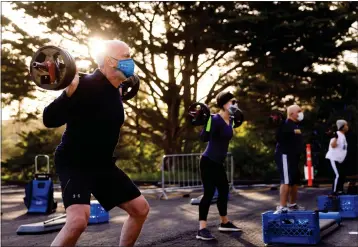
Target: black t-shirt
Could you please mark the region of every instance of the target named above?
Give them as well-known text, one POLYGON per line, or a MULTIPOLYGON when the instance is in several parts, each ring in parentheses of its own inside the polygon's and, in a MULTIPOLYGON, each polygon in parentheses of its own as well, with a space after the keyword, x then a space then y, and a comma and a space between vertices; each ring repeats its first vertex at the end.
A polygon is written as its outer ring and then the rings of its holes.
POLYGON ((276 139, 277 143, 276 147, 276 151, 282 152, 284 154, 299 154, 303 152, 304 152, 304 143, 302 133, 300 134, 296 134, 294 130, 298 129, 302 131, 299 125, 295 122, 290 119, 287 119, 278 129, 276 133, 276 139))
POLYGON ((70 166, 84 166, 82 165, 91 166, 102 165, 111 163, 114 150, 117 144, 120 132, 120 129, 124 122, 124 111, 119 89, 113 86, 102 73, 99 69, 93 73, 80 78, 78 87, 72 96, 68 97, 64 91, 61 95, 45 108, 43 114, 43 121, 46 127, 55 128, 67 124, 66 129, 63 134, 62 139, 56 150, 56 154, 66 158, 65 159, 70 166))

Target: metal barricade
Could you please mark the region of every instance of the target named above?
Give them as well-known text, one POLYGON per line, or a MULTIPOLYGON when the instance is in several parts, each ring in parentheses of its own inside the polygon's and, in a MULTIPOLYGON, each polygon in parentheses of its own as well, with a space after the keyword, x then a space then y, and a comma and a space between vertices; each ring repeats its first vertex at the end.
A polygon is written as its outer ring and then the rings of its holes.
MULTIPOLYGON (((200 174, 200 163, 201 153, 194 153, 192 154, 180 154, 164 155, 162 159, 161 169, 162 173, 162 190, 160 198, 168 199, 167 192, 176 192, 188 190, 202 189, 203 187, 200 174)), ((232 153, 228 153, 224 165, 226 169, 227 174, 230 187, 230 190, 235 190, 233 185, 234 179, 234 165, 232 153)))

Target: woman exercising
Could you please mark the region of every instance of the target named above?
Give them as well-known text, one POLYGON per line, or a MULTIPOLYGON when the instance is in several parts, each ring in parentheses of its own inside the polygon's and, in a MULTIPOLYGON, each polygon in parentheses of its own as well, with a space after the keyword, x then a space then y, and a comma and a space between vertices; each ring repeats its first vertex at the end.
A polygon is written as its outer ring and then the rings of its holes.
POLYGON ((208 144, 205 151, 202 155, 200 162, 200 167, 201 177, 204 188, 204 194, 199 205, 199 218, 200 226, 196 238, 203 240, 213 240, 215 238, 207 228, 207 217, 211 202, 217 187, 218 195, 217 205, 222 223, 219 226, 219 231, 242 231, 229 220, 227 214, 227 205, 228 201, 229 185, 224 165, 223 164, 227 155, 229 142, 233 136, 233 120, 230 116, 238 109, 233 95, 229 92, 220 92, 216 98, 218 107, 220 108, 220 112, 212 116, 209 119, 205 127, 200 134, 201 140, 208 141, 208 144))

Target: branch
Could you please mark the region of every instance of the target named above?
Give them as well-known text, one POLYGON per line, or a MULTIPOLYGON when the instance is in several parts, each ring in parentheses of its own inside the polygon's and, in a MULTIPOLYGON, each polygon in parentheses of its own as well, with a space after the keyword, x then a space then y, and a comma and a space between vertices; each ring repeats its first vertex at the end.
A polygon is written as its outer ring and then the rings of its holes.
POLYGON ((129 11, 131 15, 133 15, 144 29, 146 31, 150 34, 152 33, 145 27, 145 26, 144 22, 138 17, 137 16, 132 10, 129 6, 127 9, 127 11, 129 11))
POLYGON ((148 92, 141 89, 139 89, 139 93, 140 92, 148 96, 151 96, 153 98, 155 106, 156 106, 163 119, 165 119, 165 117, 163 116, 161 111, 160 110, 159 105, 157 100, 158 98, 153 94, 157 94, 159 96, 159 100, 160 99, 163 97, 156 92, 149 82, 148 84, 145 85, 148 85, 150 87, 151 91, 151 93, 148 93, 148 92))
POLYGON ((220 51, 218 51, 213 58, 210 59, 204 62, 198 66, 198 69, 204 64, 211 60, 213 60, 209 66, 201 73, 200 74, 198 77, 198 80, 200 80, 214 64, 224 57, 229 51, 228 52, 224 52, 218 57, 216 57, 220 51))
POLYGON ((165 84, 165 82, 158 77, 155 76, 152 71, 149 70, 144 64, 145 63, 141 63, 137 60, 135 60, 136 65, 147 75, 151 76, 151 78, 150 79, 155 82, 158 87, 159 87, 163 94, 166 90, 164 88, 161 84, 161 83, 165 84))
POLYGON ((134 112, 139 115, 148 123, 150 123, 151 127, 155 128, 157 130, 162 130, 163 126, 160 125, 160 123, 165 123, 166 120, 163 116, 161 120, 160 117, 162 116, 161 112, 159 116, 156 114, 154 114, 158 112, 153 110, 151 112, 148 107, 147 111, 144 110, 146 109, 140 109, 138 108, 134 105, 127 101, 127 105, 129 105, 134 112), (154 117, 149 114, 147 113, 152 113, 150 114, 155 116, 154 117))
POLYGON ((182 64, 183 59, 181 57, 180 60, 180 70, 179 70, 177 75, 175 77, 176 80, 181 73, 183 69, 185 63, 183 62, 182 64))
MULTIPOLYGON (((132 125, 128 123, 127 122, 126 126, 129 129, 139 130, 142 133, 148 134, 152 139, 154 144, 155 142, 158 146, 161 143, 163 143, 162 137, 158 135, 153 133, 153 130, 152 130, 148 128, 143 128, 142 126, 138 125, 139 126, 132 125)), ((136 136, 136 133, 132 133, 135 134, 136 136)))
POLYGON ((163 119, 165 119, 165 118, 161 112, 160 109, 159 105, 157 101, 157 99, 154 95, 155 92, 159 97, 160 100, 162 98, 154 89, 150 83, 146 84, 150 87, 151 91, 151 96, 153 97, 155 105, 159 111, 160 114, 163 119))
MULTIPOLYGON (((234 86, 236 82, 236 80, 232 80, 234 81, 227 83, 221 87, 217 90, 216 91, 212 90, 211 91, 210 89, 211 93, 209 92, 207 96, 207 98, 205 102, 207 104, 220 92, 225 90, 227 88, 231 86, 234 86)), ((212 89, 214 88, 213 86, 212 89)))
MULTIPOLYGON (((210 97, 210 96, 214 94, 214 90, 217 85, 221 80, 224 77, 231 72, 235 70, 240 67, 241 67, 242 63, 241 61, 240 63, 235 66, 227 71, 216 80, 210 90, 208 94, 207 100, 206 100, 207 102, 210 97)), ((221 88, 220 90, 222 91, 223 89, 221 88)), ((227 88, 226 86, 225 88, 227 88)))
MULTIPOLYGON (((150 30, 149 36, 150 34, 149 41, 150 45, 154 45, 153 42, 153 38, 154 36, 152 35, 153 27, 153 23, 157 12, 155 8, 152 20, 149 21, 150 25, 150 27, 149 32, 150 30)), ((154 74, 156 78, 158 78, 158 74, 157 73, 155 64, 154 59, 154 53, 152 52, 150 52, 151 58, 151 63, 153 71, 154 74)))

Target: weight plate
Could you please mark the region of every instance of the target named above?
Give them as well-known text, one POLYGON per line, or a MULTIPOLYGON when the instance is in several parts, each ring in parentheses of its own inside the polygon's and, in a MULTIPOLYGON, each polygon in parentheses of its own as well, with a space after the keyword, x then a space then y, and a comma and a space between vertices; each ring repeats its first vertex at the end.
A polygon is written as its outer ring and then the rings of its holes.
POLYGON ((59 90, 68 86, 71 82, 75 74, 76 68, 73 58, 65 51, 60 48, 53 46, 44 46, 39 49, 33 56, 30 65, 30 74, 33 81, 40 87, 47 90, 59 90))

